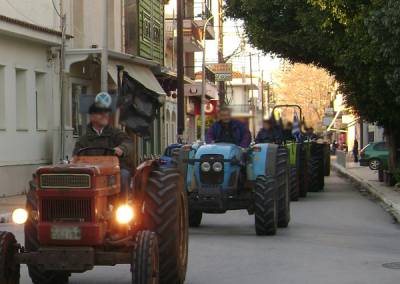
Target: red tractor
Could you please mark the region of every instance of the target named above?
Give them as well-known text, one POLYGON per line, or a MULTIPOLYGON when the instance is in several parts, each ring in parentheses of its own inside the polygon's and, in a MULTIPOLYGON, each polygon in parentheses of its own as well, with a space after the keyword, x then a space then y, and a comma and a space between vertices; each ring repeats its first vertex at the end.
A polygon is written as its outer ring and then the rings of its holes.
POLYGON ((71 273, 79 273, 91 270, 95 266, 113 266, 119 264, 131 264, 132 283, 139 284, 162 283, 183 283, 186 275, 188 255, 188 225, 187 200, 182 178, 178 171, 161 167, 157 161, 148 161, 140 165, 135 171, 132 186, 132 194, 129 198, 121 192, 119 162, 112 149, 104 149, 104 156, 89 156, 90 148, 81 150, 71 163, 39 168, 34 176, 28 196, 25 209, 18 209, 13 212, 14 223, 25 224, 25 246, 18 244, 13 234, 9 232, 0 232, 0 284, 19 284, 20 264, 27 264, 30 276, 34 284, 66 284, 71 273))

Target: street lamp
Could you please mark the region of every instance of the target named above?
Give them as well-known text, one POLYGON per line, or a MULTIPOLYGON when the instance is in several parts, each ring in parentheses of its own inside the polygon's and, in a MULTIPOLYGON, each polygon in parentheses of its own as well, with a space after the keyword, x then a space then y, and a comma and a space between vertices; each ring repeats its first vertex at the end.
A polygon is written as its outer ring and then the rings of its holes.
POLYGON ((205 141, 205 109, 206 79, 206 31, 208 23, 214 18, 214 15, 211 15, 206 21, 203 28, 203 37, 202 42, 203 48, 202 69, 202 84, 201 103, 201 141, 205 141))

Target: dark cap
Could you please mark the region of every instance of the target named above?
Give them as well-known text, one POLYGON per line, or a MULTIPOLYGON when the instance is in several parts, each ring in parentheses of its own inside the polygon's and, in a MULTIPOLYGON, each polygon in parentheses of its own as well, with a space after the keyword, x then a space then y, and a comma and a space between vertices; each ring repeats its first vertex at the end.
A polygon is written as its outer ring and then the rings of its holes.
POLYGON ((110 113, 112 111, 110 107, 105 107, 104 105, 97 103, 93 103, 89 108, 89 114, 107 113, 110 113))

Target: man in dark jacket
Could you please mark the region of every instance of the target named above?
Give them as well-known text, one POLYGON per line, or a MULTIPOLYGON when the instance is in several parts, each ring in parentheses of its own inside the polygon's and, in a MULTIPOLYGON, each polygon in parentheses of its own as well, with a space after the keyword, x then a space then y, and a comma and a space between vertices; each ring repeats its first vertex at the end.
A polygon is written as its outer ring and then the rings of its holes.
POLYGON ((273 124, 271 120, 268 119, 263 121, 263 126, 258 133, 255 140, 256 143, 277 143, 277 134, 273 126, 273 124))
POLYGON ((222 107, 219 112, 219 121, 215 122, 209 129, 207 133, 206 140, 207 143, 216 143, 221 142, 232 143, 244 148, 250 147, 251 139, 251 134, 247 126, 243 123, 237 120, 232 119, 231 110, 226 107, 222 107))
MULTIPOLYGON (((133 150, 133 143, 126 133, 109 125, 111 109, 95 102, 89 109, 90 121, 85 135, 81 136, 76 143, 73 153, 73 155, 77 155, 79 151, 85 148, 108 148, 113 149, 115 155, 119 157, 121 172, 121 187, 122 191, 127 192, 129 191, 130 182, 132 170, 130 166, 130 157, 133 150)), ((99 149, 92 149, 94 150, 85 151, 84 155, 105 155, 104 151, 99 149)))

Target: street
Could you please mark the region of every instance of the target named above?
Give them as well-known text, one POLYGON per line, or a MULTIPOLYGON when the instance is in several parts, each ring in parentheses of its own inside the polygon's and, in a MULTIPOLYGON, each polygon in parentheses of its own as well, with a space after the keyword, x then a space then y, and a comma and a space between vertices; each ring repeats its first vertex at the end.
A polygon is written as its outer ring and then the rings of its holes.
MULTIPOLYGON (((256 237, 253 228, 253 216, 248 216, 245 211, 231 212, 224 215, 205 215, 202 228, 190 230, 190 260, 186 284, 221 284, 225 283, 234 284, 250 283, 255 284, 274 283, 287 284, 292 283, 303 284, 345 284, 349 283, 376 284, 387 284, 398 283, 400 276, 400 270, 392 270, 382 267, 382 264, 400 261, 400 251, 399 226, 393 223, 392 218, 377 204, 362 195, 347 181, 334 175, 327 179, 326 192, 312 194, 300 202, 292 203, 292 221, 289 229, 279 230, 278 235, 274 237, 256 237)), ((73 274, 70 283, 127 283, 131 283, 128 266, 102 267, 83 274, 73 274)), ((22 228, 11 225, 1 225, 2 230, 12 230, 18 238, 22 242, 22 228)), ((31 283, 25 265, 22 270, 21 283, 31 283)))

